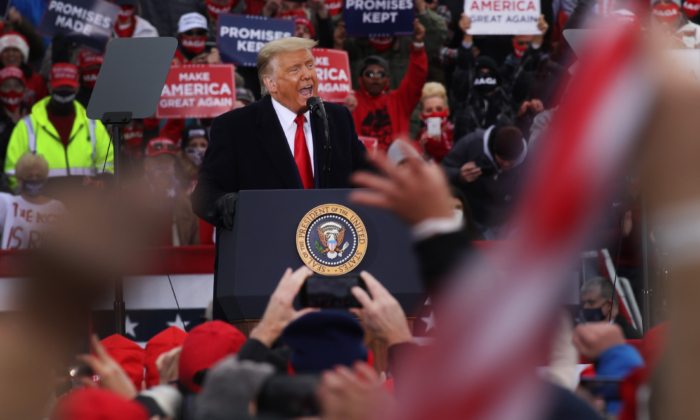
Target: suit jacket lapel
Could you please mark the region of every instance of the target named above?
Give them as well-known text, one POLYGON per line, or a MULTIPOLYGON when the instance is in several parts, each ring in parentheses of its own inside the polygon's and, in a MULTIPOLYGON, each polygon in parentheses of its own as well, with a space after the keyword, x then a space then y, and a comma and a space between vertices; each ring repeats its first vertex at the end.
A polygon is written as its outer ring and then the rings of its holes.
MULTIPOLYGON (((323 170, 325 162, 325 148, 326 142, 323 123, 322 119, 318 117, 313 113, 311 113, 311 125, 314 147, 314 180, 315 188, 322 188, 323 174, 323 170)), ((330 131, 331 125, 330 120, 330 116, 327 115, 329 126, 329 135, 332 140, 333 137, 330 131)), ((332 161, 331 163, 331 169, 332 167, 332 161)))
POLYGON ((261 99, 261 108, 258 113, 256 122, 258 126, 257 135, 258 139, 265 149, 273 164, 283 179, 288 188, 303 188, 303 184, 291 151, 285 135, 273 106, 271 97, 267 95, 261 99))

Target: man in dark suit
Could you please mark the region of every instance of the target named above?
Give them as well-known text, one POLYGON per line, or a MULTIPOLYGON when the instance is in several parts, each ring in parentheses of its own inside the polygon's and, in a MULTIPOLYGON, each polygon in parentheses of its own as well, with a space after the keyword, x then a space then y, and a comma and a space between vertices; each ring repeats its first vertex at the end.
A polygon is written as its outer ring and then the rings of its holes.
MULTIPOLYGON (((198 175, 198 183, 192 195, 193 209, 198 216, 215 226, 232 228, 236 195, 240 190, 320 188, 324 184, 325 140, 323 121, 307 109, 306 101, 316 95, 318 83, 312 54, 308 49, 316 45, 314 41, 300 38, 283 38, 268 43, 260 50, 257 65, 263 98, 242 108, 232 110, 214 119, 210 133, 211 140, 198 175)), ((365 147, 357 136, 351 114, 344 106, 324 102, 328 122, 331 146, 331 170, 328 184, 330 188, 348 188, 352 171, 368 166, 365 147)))

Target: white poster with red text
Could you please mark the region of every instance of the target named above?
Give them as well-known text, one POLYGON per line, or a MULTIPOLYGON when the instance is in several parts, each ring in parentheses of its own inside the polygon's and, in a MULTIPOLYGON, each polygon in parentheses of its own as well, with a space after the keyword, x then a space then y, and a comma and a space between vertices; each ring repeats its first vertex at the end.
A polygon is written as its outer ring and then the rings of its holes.
POLYGON ((467 31, 470 35, 536 35, 541 33, 537 28, 537 22, 541 12, 540 0, 465 0, 465 12, 471 20, 471 28, 467 31))
POLYGON ((214 118, 228 111, 233 109, 235 101, 235 87, 234 66, 230 64, 214 64, 212 65, 196 65, 172 66, 165 83, 156 113, 157 118, 165 119, 172 118, 214 118))
POLYGON ((333 49, 313 48, 312 53, 315 58, 315 64, 318 81, 318 95, 325 101, 337 103, 342 103, 352 88, 349 61, 347 52, 333 49))

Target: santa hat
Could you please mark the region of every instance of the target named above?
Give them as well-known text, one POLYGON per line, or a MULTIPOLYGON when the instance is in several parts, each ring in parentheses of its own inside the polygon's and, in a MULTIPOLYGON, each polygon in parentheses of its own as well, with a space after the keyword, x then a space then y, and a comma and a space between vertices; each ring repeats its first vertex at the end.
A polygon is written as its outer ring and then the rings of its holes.
POLYGON ((190 331, 183 345, 179 361, 178 371, 180 384, 185 388, 196 393, 200 392, 205 372, 218 361, 231 354, 236 354, 246 341, 245 335, 231 325, 222 321, 216 320, 198 326, 190 331))
POLYGON ((27 39, 22 35, 13 31, 8 31, 0 37, 0 54, 7 48, 16 48, 22 53, 23 57, 23 61, 25 64, 28 60, 29 54, 29 47, 27 39))
POLYGON ((125 419, 134 420, 149 420, 149 413, 145 406, 133 400, 128 399, 112 391, 101 388, 84 388, 72 391, 66 396, 60 399, 55 407, 49 416, 49 420, 121 420, 125 419))
POLYGON ((143 379, 143 364, 144 350, 136 343, 118 334, 115 334, 102 340, 101 343, 110 356, 122 367, 134 384, 137 390, 141 390, 143 379))
POLYGON ((156 367, 156 361, 160 355, 182 345, 187 337, 187 333, 178 327, 172 326, 156 335, 150 340, 146 344, 143 362, 145 369, 145 375, 146 387, 150 388, 158 385, 160 379, 158 371, 156 367))

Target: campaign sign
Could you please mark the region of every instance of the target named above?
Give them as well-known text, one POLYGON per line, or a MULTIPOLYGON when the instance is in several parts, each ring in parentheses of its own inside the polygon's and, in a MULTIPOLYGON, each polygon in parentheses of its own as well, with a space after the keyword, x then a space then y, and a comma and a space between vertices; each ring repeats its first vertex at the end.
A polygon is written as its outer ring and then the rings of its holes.
POLYGON ((465 12, 471 20, 471 27, 467 33, 474 35, 493 35, 497 34, 506 35, 536 35, 541 33, 537 28, 537 22, 540 15, 540 0, 465 0, 465 12))
POLYGON ((413 0, 345 0, 343 15, 347 36, 353 37, 400 36, 413 34, 414 8, 413 0))
POLYGON ((362 141, 368 151, 370 158, 374 158, 376 155, 377 150, 378 146, 378 139, 374 137, 364 136, 358 136, 359 140, 362 141))
POLYGON ((319 48, 313 48, 311 51, 315 58, 315 66, 317 74, 318 84, 318 95, 325 101, 338 103, 342 103, 348 93, 352 88, 348 55, 347 51, 319 48))
POLYGON ((114 24, 120 10, 119 6, 102 0, 49 0, 45 13, 37 29, 41 35, 51 38, 58 34, 62 34, 77 43, 100 53, 104 52, 107 43, 111 35, 114 24))
POLYGON ((273 40, 293 35, 295 27, 294 20, 268 18, 260 16, 225 14, 221 14, 218 20, 217 44, 223 61, 235 63, 236 65, 252 67, 256 66, 258 54, 261 48, 267 43, 273 40))
POLYGON ((235 101, 235 89, 234 66, 230 64, 217 64, 213 65, 196 65, 172 66, 165 83, 155 116, 162 119, 173 118, 215 118, 223 113, 233 109, 235 101))

